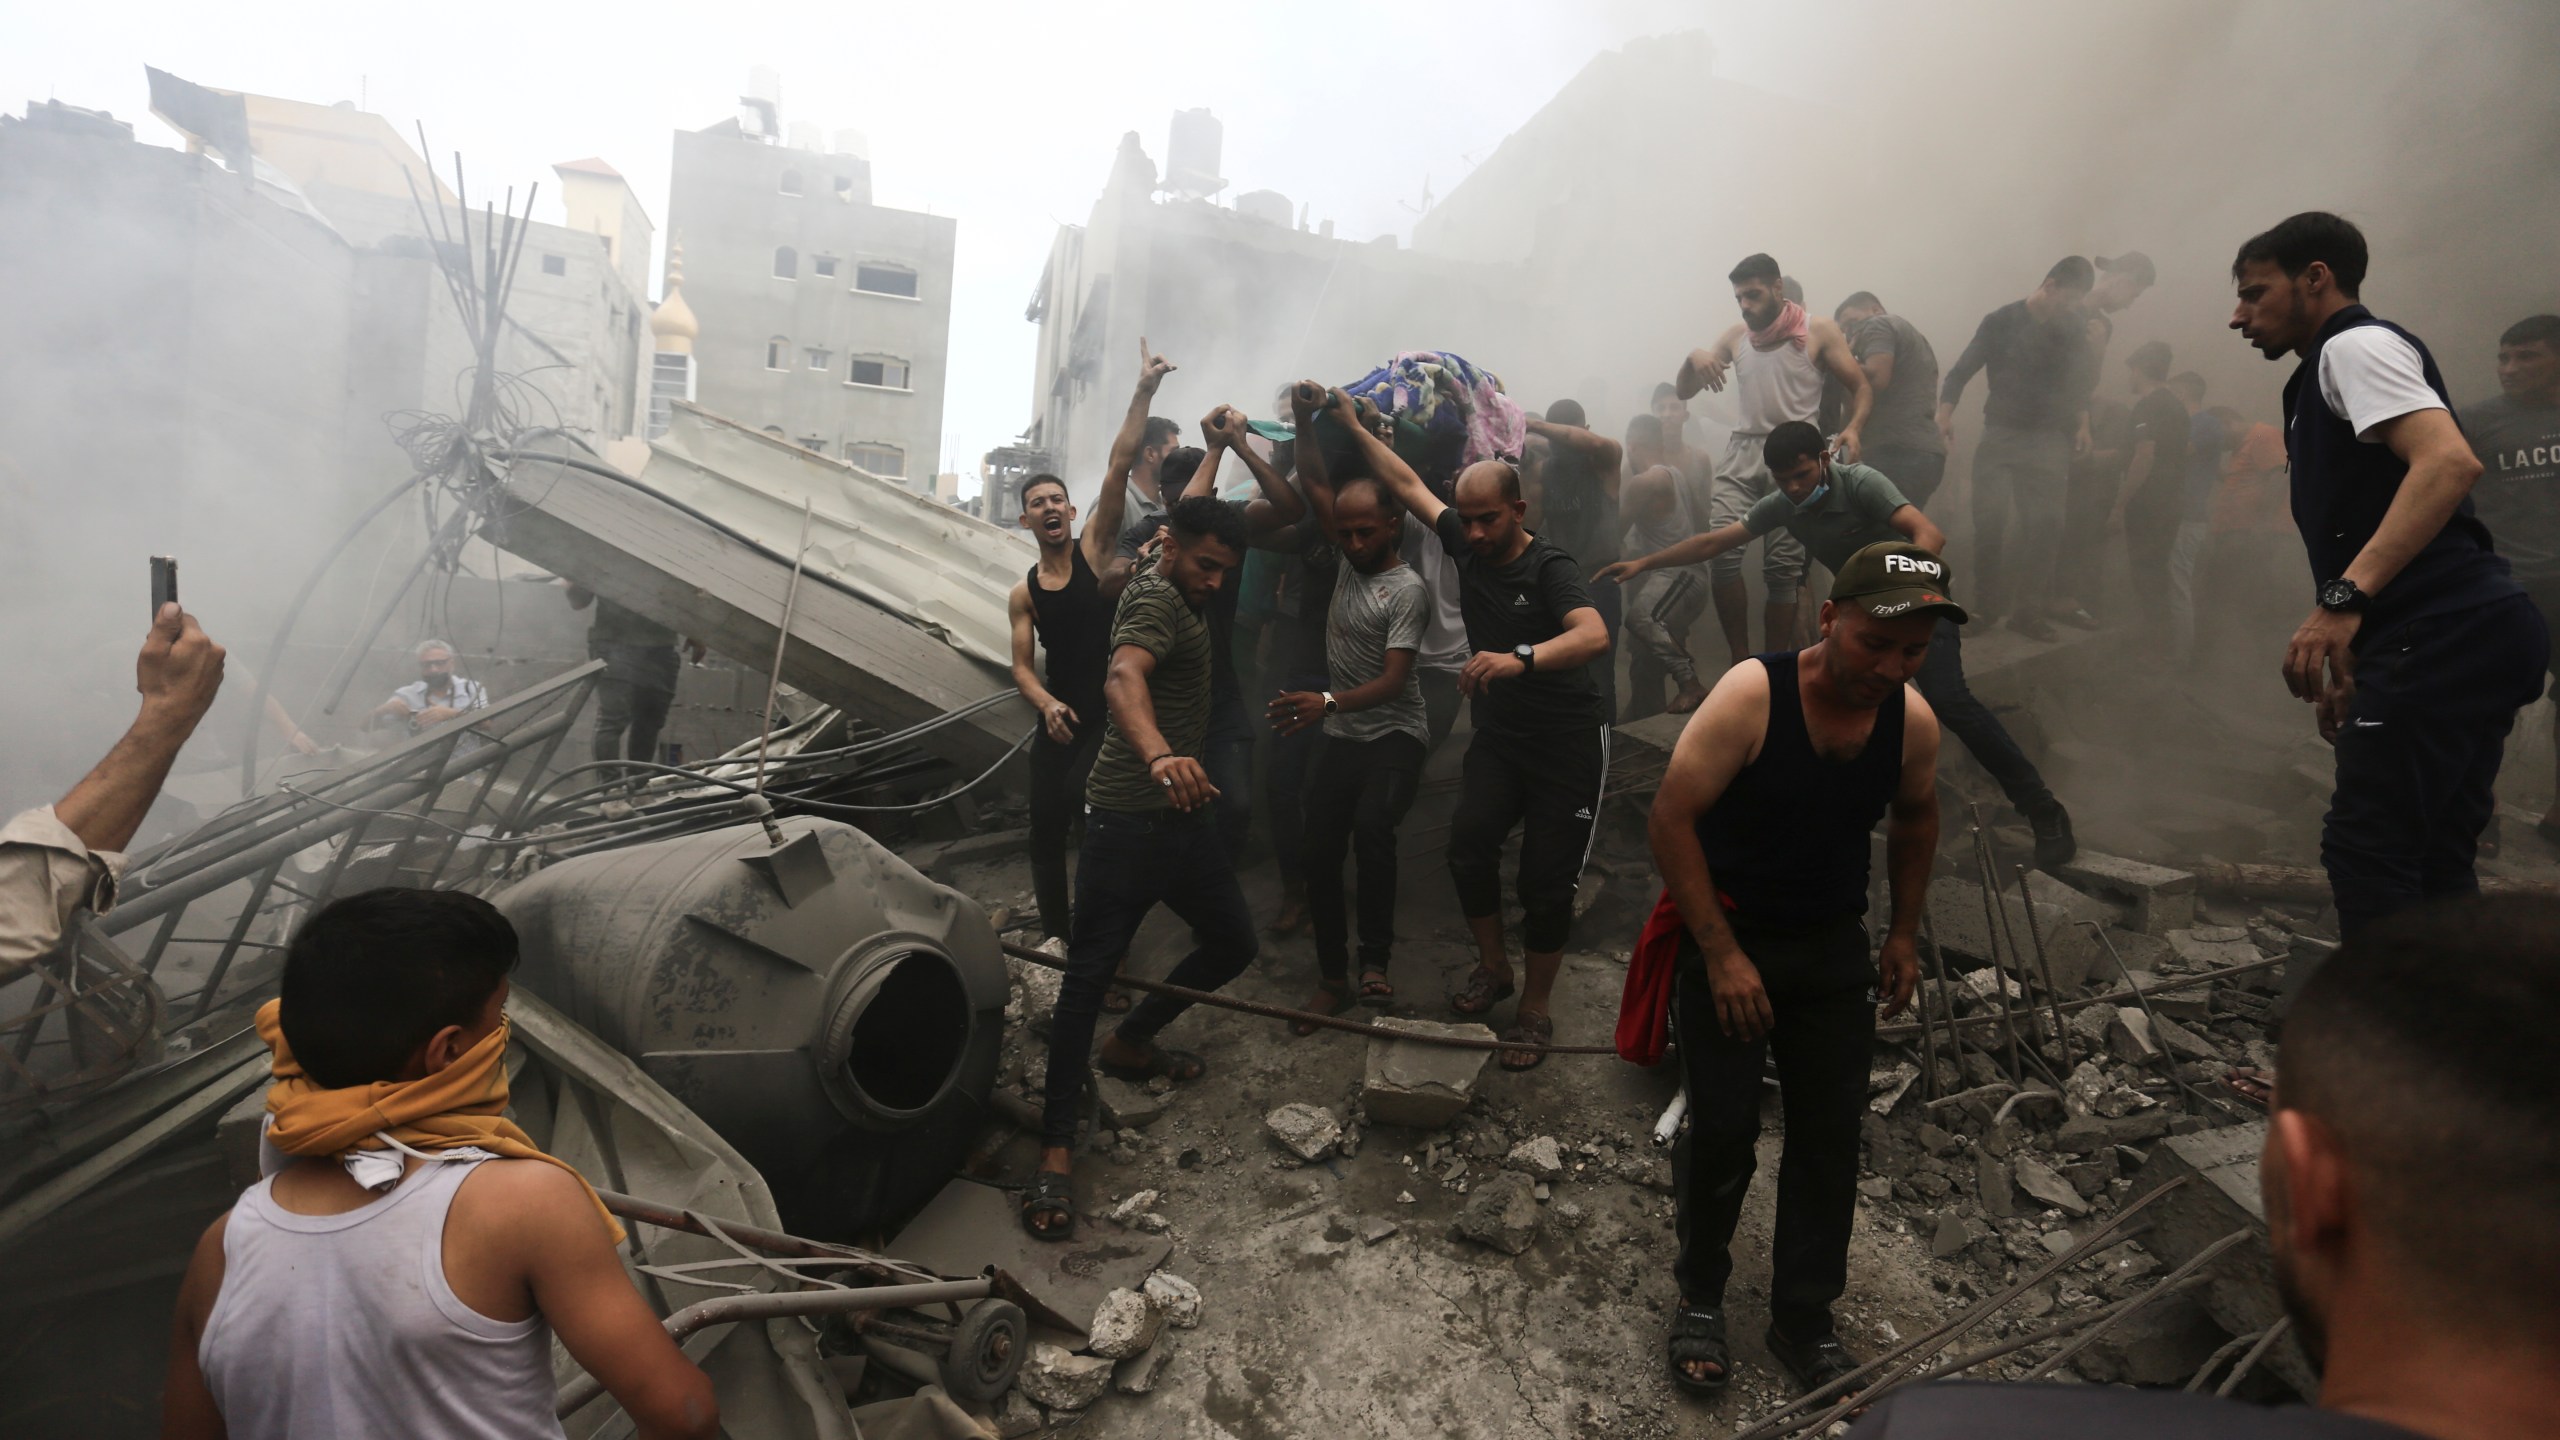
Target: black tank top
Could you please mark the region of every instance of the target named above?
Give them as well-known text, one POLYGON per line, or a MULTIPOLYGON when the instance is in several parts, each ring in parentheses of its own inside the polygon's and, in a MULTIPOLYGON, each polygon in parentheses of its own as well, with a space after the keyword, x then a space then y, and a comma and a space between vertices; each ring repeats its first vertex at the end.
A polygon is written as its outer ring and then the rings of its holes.
POLYGON ((1042 587, 1039 566, 1033 566, 1027 576, 1035 632, 1046 653, 1045 681, 1050 692, 1076 712, 1081 725, 1099 726, 1103 721, 1103 694, 1113 608, 1100 594, 1098 582, 1078 543, 1071 546, 1071 574, 1067 585, 1054 591, 1042 587))
POLYGON ((1741 919, 1779 925, 1808 925, 1866 912, 1871 834, 1898 789, 1902 763, 1905 691, 1899 686, 1880 708, 1867 744, 1857 756, 1841 762, 1818 757, 1807 729, 1798 682, 1797 651, 1754 657, 1768 672, 1771 699, 1761 754, 1737 773, 1718 801, 1696 824, 1715 885, 1741 919))

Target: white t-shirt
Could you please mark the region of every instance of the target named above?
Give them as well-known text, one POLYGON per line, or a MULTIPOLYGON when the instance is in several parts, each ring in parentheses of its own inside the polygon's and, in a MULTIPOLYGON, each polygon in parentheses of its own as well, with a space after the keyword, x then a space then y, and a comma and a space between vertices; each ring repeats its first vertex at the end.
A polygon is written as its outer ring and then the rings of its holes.
POLYGON ((2347 329, 2321 345, 2318 377, 2321 395, 2331 410, 2350 423, 2359 442, 2378 443, 2375 432, 2381 425, 2404 414, 2447 407, 2425 381, 2420 354, 2407 340, 2384 326, 2368 324, 2347 329))
POLYGON ((1408 513, 1405 517, 1400 554, 1423 580, 1433 605, 1417 662, 1424 669, 1461 670, 1472 655, 1466 639, 1460 605, 1460 585, 1455 558, 1449 555, 1430 528, 1408 513))

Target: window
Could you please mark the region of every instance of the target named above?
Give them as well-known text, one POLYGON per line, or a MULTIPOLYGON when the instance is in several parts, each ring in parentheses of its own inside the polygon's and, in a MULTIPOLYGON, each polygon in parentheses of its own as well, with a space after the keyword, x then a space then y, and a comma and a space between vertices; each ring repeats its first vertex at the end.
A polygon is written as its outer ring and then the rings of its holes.
POLYGON ((802 192, 802 179, 800 173, 795 170, 785 170, 780 174, 779 185, 780 193, 787 196, 799 196, 802 192))
POLYGON ((785 337, 776 336, 768 340, 766 367, 770 370, 788 370, 790 343, 785 337))
POLYGON ((562 276, 566 274, 566 261, 564 256, 545 253, 542 257, 542 270, 544 274, 552 276, 562 276))
POLYGON ((840 175, 833 177, 833 185, 834 193, 841 199, 849 199, 853 189, 853 179, 849 176, 840 175))
POLYGON ((803 436, 797 443, 803 449, 822 456, 826 449, 826 443, 823 437, 814 435, 803 436))
POLYGON ((775 278, 796 279, 797 273, 797 259, 796 252, 792 247, 785 246, 776 248, 774 255, 773 274, 775 278))
POLYGON ((875 263, 857 264, 854 286, 856 290, 870 293, 911 298, 917 297, 917 273, 908 267, 875 263))
POLYGON ((833 278, 837 276, 839 267, 839 259, 831 256, 815 256, 812 261, 814 274, 820 278, 833 278))
POLYGON ((871 474, 888 478, 903 478, 905 471, 905 459, 903 450, 897 447, 878 443, 848 443, 845 447, 845 458, 848 463, 871 474))
POLYGON ((779 440, 785 439, 785 432, 778 426, 768 425, 762 428, 762 433, 767 436, 779 440))
POLYGON ((849 368, 848 383, 859 385, 900 390, 909 390, 910 367, 904 360, 874 356, 853 358, 849 368))
POLYGON ((810 348, 805 351, 807 369, 825 371, 831 368, 832 360, 832 352, 826 349, 810 348))

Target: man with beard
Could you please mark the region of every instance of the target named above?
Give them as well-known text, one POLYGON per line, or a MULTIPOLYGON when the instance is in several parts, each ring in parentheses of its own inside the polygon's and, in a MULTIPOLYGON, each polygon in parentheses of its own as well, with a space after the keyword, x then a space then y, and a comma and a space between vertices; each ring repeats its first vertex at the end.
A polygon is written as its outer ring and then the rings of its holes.
POLYGON ((1156 994, 1137 1005, 1095 1052, 1092 1040, 1104 994, 1140 925, 1158 903, 1190 923, 1197 946, 1166 978, 1175 985, 1214 991, 1238 976, 1258 952, 1251 914, 1212 815, 1219 789, 1200 760, 1210 736, 1213 645, 1204 610, 1244 559, 1248 530, 1239 508, 1209 495, 1182 498, 1167 514, 1160 553, 1126 583, 1114 617, 1104 693, 1110 721, 1086 788, 1086 831, 1078 869, 1072 938, 1052 1026, 1044 1097, 1042 1155, 1020 1210, 1025 1230, 1044 1242, 1070 1239, 1076 1222, 1068 1177, 1089 1058, 1112 1077, 1143 1084, 1159 1076, 1177 1085, 1199 1079, 1208 1067, 1199 1056, 1156 1045, 1155 1036, 1189 1006, 1156 994))
POLYGON ((1853 1440, 2148 1440, 2169 1435, 2185 1440, 2492 1440, 2552 1434, 2560 1403, 2560 1091, 2549 1078, 2560 1057, 2547 1021, 2560 1007, 2560 901, 2534 895, 2460 899, 2396 916, 2350 938, 2303 988, 2283 1030, 2276 1099, 2259 1158, 2267 1243, 2294 1337, 2322 1372, 2318 1408, 2268 1408, 2183 1393, 2095 1385, 1935 1384, 1891 1395, 1850 1432, 1853 1440))
MULTIPOLYGON (((2473 498, 2520 583, 2545 618, 2546 628, 2560 628, 2560 315, 2543 314, 2517 321, 2501 335, 2496 356, 2500 395, 2464 409, 2460 418, 2484 471, 2473 498)), ((2560 845, 2560 801, 2534 827, 2547 840, 2560 845)))
MULTIPOLYGON (((1730 370, 1737 390, 1738 422, 1713 482, 1713 526, 1734 524, 1774 488, 1761 457, 1761 445, 1777 426, 1791 420, 1814 422, 1820 411, 1825 373, 1837 379, 1846 393, 1847 414, 1837 438, 1841 460, 1859 462, 1861 438, 1875 396, 1838 323, 1806 315, 1801 304, 1787 298, 1781 269, 1772 256, 1757 254, 1745 258, 1728 274, 1743 322, 1729 328, 1714 346, 1691 352, 1674 380, 1678 398, 1685 400, 1702 388, 1721 393, 1730 370)), ((1805 553, 1793 537, 1771 534, 1764 543, 1763 575, 1767 590, 1766 641, 1772 651, 1795 644, 1798 591, 1804 579, 1805 553)), ((1749 656, 1747 595, 1738 552, 1719 558, 1712 568, 1714 603, 1735 664, 1749 656)))
POLYGON ((1935 780, 1939 730, 1929 706, 1911 687, 1942 619, 1961 625, 1968 617, 1948 596, 1945 563, 1919 546, 1897 542, 1864 547, 1839 566, 1814 647, 1760 656, 1729 669, 1683 730, 1650 811, 1649 837, 1666 892, 1642 945, 1657 945, 1674 908, 1671 1021, 1690 1104, 1690 1127, 1674 1154, 1680 1302, 1668 1338, 1672 1379, 1689 1391, 1721 1390, 1731 1375, 1724 1305, 1734 1235, 1756 1163, 1764 1063, 1776 1061, 1786 1139, 1778 1177, 1766 1347, 1810 1391, 1853 1373, 1861 1363, 1836 1336, 1831 1307, 1845 1289, 1878 991, 1889 1017, 1908 1005, 1918 978, 1916 939, 1939 827, 1935 780), (1885 817, 1893 909, 1880 952, 1871 952, 1866 920, 1871 832, 1885 817))
POLYGON ((1041 558, 1009 595, 1012 677, 1019 693, 1041 718, 1029 757, 1029 845, 1033 882, 1045 939, 1062 940, 1071 933, 1065 844, 1108 719, 1102 694, 1113 605, 1101 592, 1100 577, 1110 566, 1120 530, 1131 473, 1145 448, 1151 400, 1174 365, 1146 349, 1142 339, 1140 374, 1090 519, 1080 535, 1073 528, 1077 515, 1065 482, 1055 475, 1035 475, 1023 485, 1018 523, 1032 533, 1041 558), (1045 679, 1032 665, 1035 635, 1048 660, 1045 679))
POLYGON ((1926 507, 1943 479, 1947 448, 1933 420, 1940 368, 1930 342, 1904 317, 1889 312, 1872 292, 1860 290, 1841 303, 1834 313, 1876 394, 1863 463, 1882 472, 1916 506, 1926 507))

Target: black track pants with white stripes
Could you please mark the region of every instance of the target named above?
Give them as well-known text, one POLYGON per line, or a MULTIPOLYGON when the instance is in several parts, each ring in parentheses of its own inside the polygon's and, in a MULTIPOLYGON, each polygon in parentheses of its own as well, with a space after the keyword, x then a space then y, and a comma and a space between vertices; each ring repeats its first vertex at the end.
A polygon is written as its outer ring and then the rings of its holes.
POLYGON ((1463 760, 1461 799, 1450 823, 1447 860, 1463 914, 1471 919, 1500 914, 1500 850, 1513 827, 1524 827, 1516 887, 1524 911, 1523 944, 1532 953, 1561 951, 1569 934, 1575 895, 1589 851, 1606 776, 1607 729, 1596 727, 1521 736, 1478 730, 1463 760))

